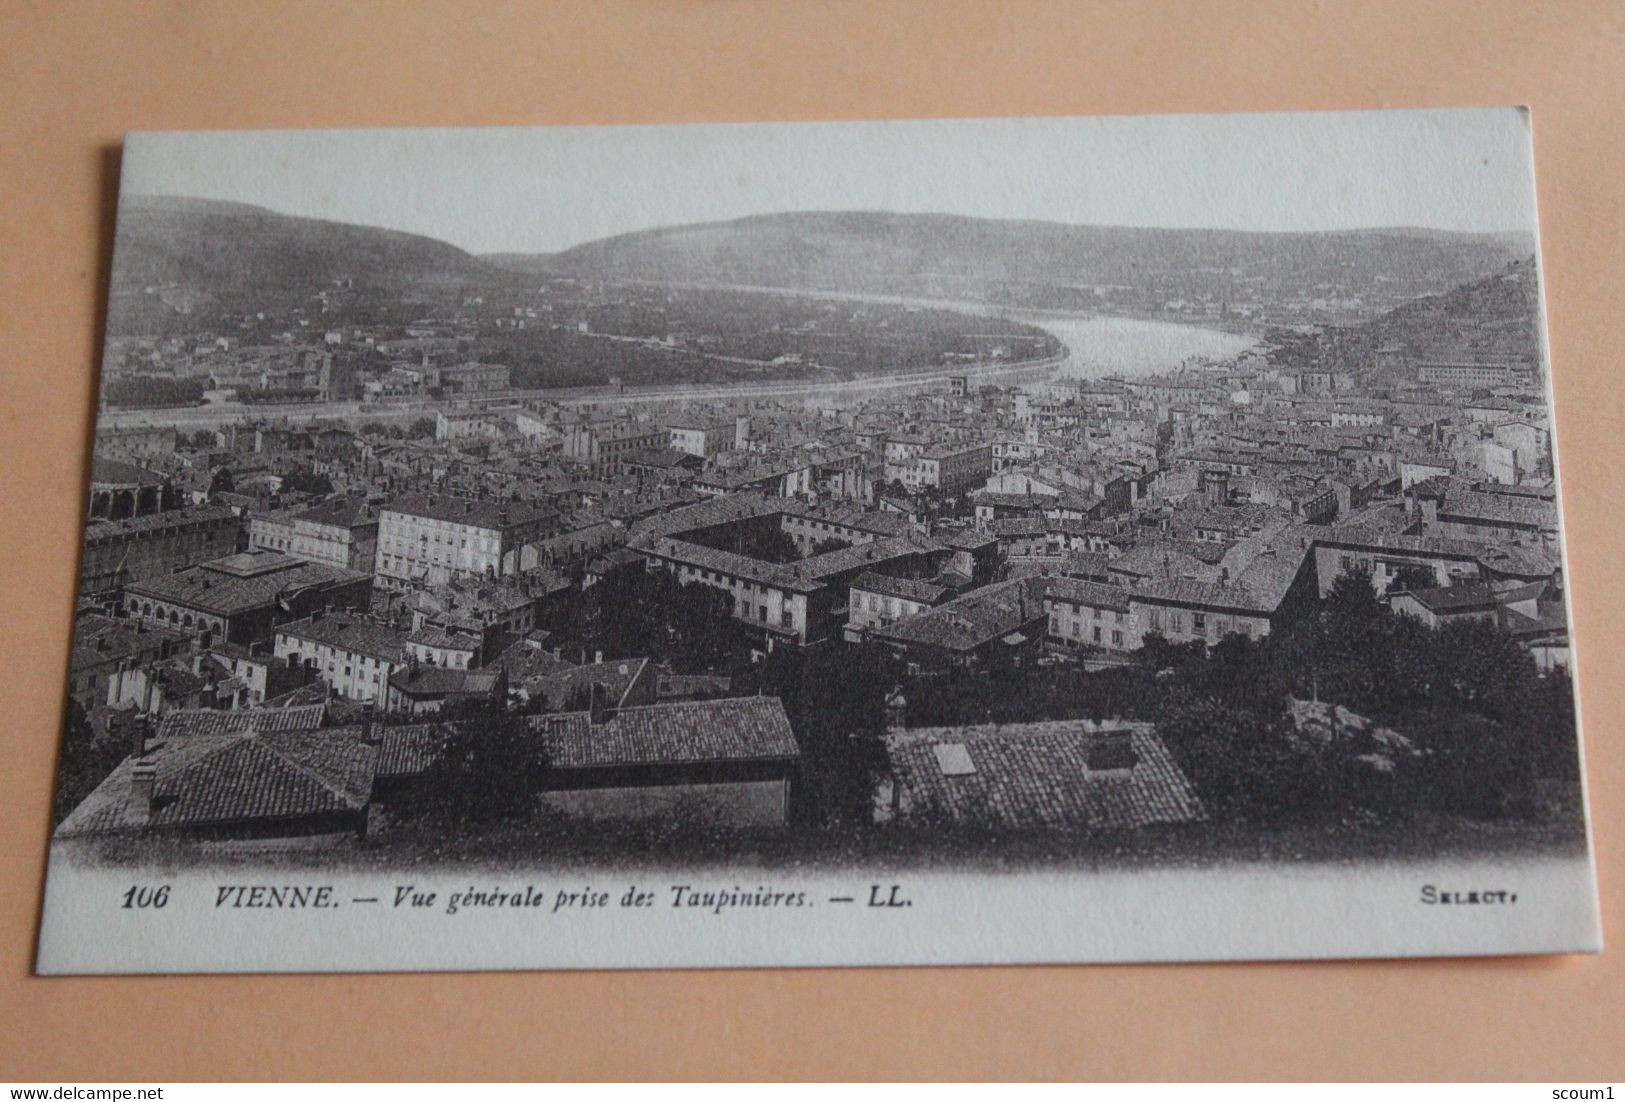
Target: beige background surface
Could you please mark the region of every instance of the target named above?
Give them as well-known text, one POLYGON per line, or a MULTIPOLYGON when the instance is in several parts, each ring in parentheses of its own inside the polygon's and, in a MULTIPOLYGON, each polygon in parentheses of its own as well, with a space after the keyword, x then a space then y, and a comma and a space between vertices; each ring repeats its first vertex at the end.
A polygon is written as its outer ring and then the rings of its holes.
POLYGON ((1625 832, 1625 657, 1621 653, 1625 586, 1616 574, 1625 399, 1619 380, 1625 5, 1601 3, 780 3, 492 4, 0 3, 0 657, 0 839, 0 1080, 643 1076, 1235 1078, 1525 1078, 1594 1081, 1625 1073, 1625 882, 1618 859, 1625 832), (1547 289, 1595 832, 1609 952, 1598 958, 1253 965, 778 972, 38 980, 30 972, 63 678, 120 135, 128 129, 585 123, 1225 111, 1513 103, 1533 105, 1547 289))

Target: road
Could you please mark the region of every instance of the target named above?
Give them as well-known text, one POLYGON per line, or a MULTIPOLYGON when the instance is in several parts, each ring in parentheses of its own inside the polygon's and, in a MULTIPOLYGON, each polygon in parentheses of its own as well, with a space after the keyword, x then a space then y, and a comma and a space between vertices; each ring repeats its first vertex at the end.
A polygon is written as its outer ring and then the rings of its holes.
POLYGON ((943 386, 950 377, 965 375, 975 384, 1032 382, 1046 378, 1064 363, 1065 356, 1013 364, 964 365, 839 382, 825 380, 706 385, 688 384, 630 389, 618 393, 607 388, 577 388, 565 390, 512 390, 478 399, 351 401, 330 403, 250 404, 232 402, 159 410, 102 410, 97 427, 104 429, 169 426, 193 430, 253 420, 282 424, 334 423, 339 424, 401 424, 442 411, 464 411, 487 405, 537 399, 567 407, 656 405, 687 402, 756 399, 815 399, 821 396, 846 401, 883 392, 943 386))

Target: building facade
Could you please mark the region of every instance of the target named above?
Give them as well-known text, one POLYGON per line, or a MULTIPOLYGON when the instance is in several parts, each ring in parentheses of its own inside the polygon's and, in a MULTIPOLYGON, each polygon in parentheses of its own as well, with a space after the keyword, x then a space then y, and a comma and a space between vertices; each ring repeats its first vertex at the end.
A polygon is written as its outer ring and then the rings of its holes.
POLYGON ((379 511, 374 571, 380 585, 387 589, 408 589, 415 580, 442 581, 454 577, 496 577, 519 572, 519 547, 544 535, 553 511, 531 503, 511 503, 431 493, 402 497, 379 511))

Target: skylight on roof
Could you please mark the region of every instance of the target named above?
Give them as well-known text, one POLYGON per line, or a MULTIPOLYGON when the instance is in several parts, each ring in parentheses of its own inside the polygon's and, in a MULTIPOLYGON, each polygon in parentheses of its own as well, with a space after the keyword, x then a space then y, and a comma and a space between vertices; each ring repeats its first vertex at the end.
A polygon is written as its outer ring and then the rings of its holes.
POLYGON ((933 750, 943 776, 961 776, 974 774, 976 769, 965 744, 959 743, 933 745, 933 750))

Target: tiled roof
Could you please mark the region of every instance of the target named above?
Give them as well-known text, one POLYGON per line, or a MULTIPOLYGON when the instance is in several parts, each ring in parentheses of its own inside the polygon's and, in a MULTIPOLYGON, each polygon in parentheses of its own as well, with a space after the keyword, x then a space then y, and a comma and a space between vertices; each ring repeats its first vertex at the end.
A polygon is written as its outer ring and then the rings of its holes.
POLYGON ((376 764, 377 749, 357 739, 329 732, 279 732, 255 736, 223 735, 178 739, 155 748, 149 756, 156 772, 152 813, 145 823, 133 820, 128 813, 135 757, 127 758, 58 826, 58 837, 103 833, 222 826, 263 819, 284 820, 327 813, 363 811, 369 802, 376 764))
POLYGON ((318 703, 275 708, 259 708, 235 711, 202 708, 171 710, 163 715, 157 728, 157 739, 162 740, 180 738, 213 737, 313 730, 321 726, 326 712, 325 704, 318 703))
POLYGON ((441 752, 454 729, 453 724, 431 723, 382 728, 379 743, 376 776, 381 780, 420 775, 429 768, 441 752))
POLYGON ((1168 578, 1203 572, 1204 562, 1180 548, 1180 541, 1163 541, 1139 544, 1110 561, 1110 570, 1115 573, 1156 578, 1168 578))
POLYGON ((389 683, 392 688, 409 695, 429 697, 454 694, 480 694, 492 692, 503 675, 502 670, 474 670, 425 665, 420 665, 414 670, 409 668, 398 670, 390 677, 389 683))
POLYGON ((787 759, 798 757, 800 751, 778 697, 744 697, 705 701, 660 704, 622 709, 600 724, 592 725, 589 712, 533 717, 526 724, 539 738, 552 768, 560 769, 787 759))
POLYGON ((1554 531, 1557 527, 1557 512, 1555 504, 1536 500, 1521 500, 1504 495, 1466 491, 1457 491, 1449 494, 1438 510, 1441 521, 1458 519, 1502 524, 1554 531))
POLYGON ((999 583, 981 588, 945 604, 890 625, 874 629, 869 636, 883 641, 967 651, 1009 634, 1046 615, 1043 603, 1045 579, 1039 575, 999 583))
POLYGON ((814 521, 826 521, 830 523, 880 535, 902 536, 912 531, 912 525, 907 518, 891 513, 867 510, 856 506, 834 502, 826 503, 813 507, 800 506, 790 502, 785 512, 814 521))
POLYGON ((987 442, 947 442, 930 445, 922 454, 922 458, 931 459, 944 459, 981 450, 990 449, 991 445, 987 442))
POLYGON ((230 508, 219 505, 202 505, 155 513, 115 521, 95 520, 87 523, 85 531, 86 543, 92 543, 98 540, 139 533, 144 533, 199 524, 221 523, 237 520, 237 514, 230 508))
POLYGON ((832 503, 809 507, 787 498, 765 496, 755 493, 733 493, 643 518, 633 525, 630 542, 637 546, 649 546, 651 541, 660 537, 675 537, 687 532, 744 519, 785 514, 820 521, 886 536, 903 536, 912 528, 907 519, 891 514, 832 503))
POLYGON ((975 550, 984 548, 997 542, 996 537, 971 530, 960 530, 936 534, 934 538, 946 547, 956 550, 975 550))
POLYGON ((296 514, 295 519, 322 525, 349 528, 363 525, 376 524, 376 515, 362 498, 340 496, 333 498, 296 514))
POLYGON ((919 553, 928 548, 912 539, 903 537, 884 537, 870 542, 842 547, 792 563, 781 564, 674 538, 662 538, 650 541, 644 549, 645 554, 771 585, 791 591, 812 592, 822 587, 822 579, 874 564, 919 553))
POLYGON ((92 485, 104 484, 109 485, 161 485, 164 480, 163 476, 138 465, 120 460, 93 456, 91 464, 90 481, 92 485))
POLYGON ((1068 577, 1052 577, 1046 577, 1046 596, 1052 599, 1084 606, 1128 612, 1130 592, 1120 587, 1068 577))
POLYGON ((397 663, 403 660, 405 634, 393 626, 376 622, 365 617, 342 612, 331 612, 279 625, 276 630, 278 634, 329 646, 338 649, 397 663))
POLYGON ((543 677, 576 668, 576 664, 563 659, 530 640, 522 639, 510 645, 489 664, 489 668, 501 668, 506 671, 511 682, 521 682, 532 677, 543 677))
POLYGON ((1416 536, 1383 529, 1374 524, 1356 523, 1336 526, 1319 532, 1315 537, 1315 543, 1354 549, 1427 554, 1464 559, 1474 559, 1484 549, 1480 546, 1465 540, 1434 536, 1416 536))
MULTIPOLYGON (((269 571, 247 575, 212 568, 209 562, 171 574, 154 577, 128 585, 127 592, 221 615, 230 615, 270 605, 283 593, 318 587, 338 587, 371 579, 369 574, 318 563, 289 559, 269 571)), ((252 553, 228 557, 235 561, 252 553)))
POLYGON ((931 604, 940 599, 947 591, 946 587, 919 579, 890 577, 871 571, 866 571, 851 582, 851 588, 931 604))
POLYGON ((972 492, 969 496, 976 505, 1000 508, 1025 509, 1038 513, 1054 505, 1059 495, 1052 493, 1021 494, 979 490, 972 492))
POLYGON ((159 650, 166 646, 175 647, 183 645, 188 638, 184 633, 151 626, 140 621, 114 618, 98 614, 80 617, 75 625, 72 644, 71 665, 75 669, 159 650))
POLYGON ((634 523, 631 534, 633 542, 642 543, 656 538, 713 526, 732 521, 783 512, 786 504, 783 500, 772 500, 756 494, 737 494, 708 500, 694 504, 653 514, 634 523))
POLYGON ((998 519, 991 522, 990 530, 996 537, 1041 537, 1046 535, 1045 523, 1040 516, 1029 516, 998 519))
POLYGON ((640 448, 623 456, 620 461, 624 464, 669 469, 692 466, 697 466, 704 461, 691 453, 667 446, 640 448))
POLYGON ((1555 554, 1540 548, 1515 546, 1485 546, 1477 551, 1476 558, 1481 566, 1504 576, 1534 579, 1548 577, 1556 571, 1560 564, 1555 554))
MULTIPOLYGON (((1473 585, 1448 586, 1405 591, 1407 595, 1432 612, 1439 613, 1480 611, 1493 609, 1500 603, 1496 594, 1485 587, 1473 585)), ((1390 595, 1397 598, 1399 592, 1390 595)))
POLYGON ((649 662, 648 658, 633 658, 593 663, 529 679, 525 683, 525 690, 532 699, 543 696, 549 706, 555 708, 569 707, 575 694, 591 691, 592 686, 599 685, 604 687, 610 707, 618 704, 644 672, 649 662))
POLYGON ((1190 784, 1152 730, 1138 725, 1127 734, 1135 758, 1131 768, 1090 769, 1091 750, 1099 747, 1104 737, 1085 723, 1075 721, 980 727, 915 729, 886 736, 886 751, 899 792, 901 816, 927 822, 947 822, 1006 830, 1111 830, 1202 820, 1206 815, 1190 784))
POLYGON ((1566 641, 1568 629, 1567 615, 1563 601, 1542 602, 1537 605, 1537 617, 1531 617, 1507 606, 1500 610, 1500 623, 1515 636, 1526 641, 1545 635, 1555 637, 1560 637, 1566 641))
POLYGON ((479 649, 479 639, 470 633, 447 630, 437 626, 427 624, 405 636, 405 642, 428 648, 475 651, 479 649))
POLYGON ((403 496, 385 506, 384 511, 405 515, 480 527, 495 530, 517 527, 556 516, 556 511, 539 503, 523 501, 503 501, 463 497, 442 493, 418 493, 403 496))

